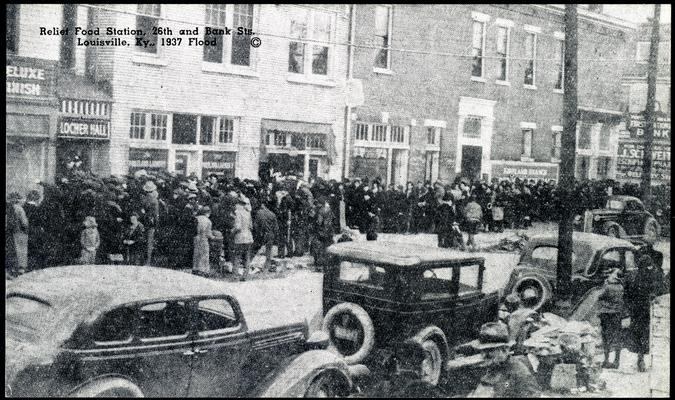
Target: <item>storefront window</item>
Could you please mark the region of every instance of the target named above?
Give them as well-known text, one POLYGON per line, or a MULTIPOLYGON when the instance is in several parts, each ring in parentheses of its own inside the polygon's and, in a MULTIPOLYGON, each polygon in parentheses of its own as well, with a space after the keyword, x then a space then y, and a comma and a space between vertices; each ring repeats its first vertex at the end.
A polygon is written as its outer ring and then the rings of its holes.
POLYGON ((208 145, 213 143, 213 138, 214 126, 216 121, 215 117, 202 116, 200 126, 201 133, 200 134, 200 144, 204 145, 208 145))
POLYGON ((175 144, 196 144, 197 126, 198 115, 180 114, 174 114, 173 117, 172 142, 175 144))

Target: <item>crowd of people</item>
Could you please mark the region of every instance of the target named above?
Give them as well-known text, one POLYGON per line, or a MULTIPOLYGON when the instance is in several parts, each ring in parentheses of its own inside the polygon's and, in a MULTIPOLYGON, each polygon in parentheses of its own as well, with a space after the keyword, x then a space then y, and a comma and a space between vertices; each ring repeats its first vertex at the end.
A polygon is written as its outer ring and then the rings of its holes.
POLYGON ((6 252, 10 270, 15 274, 43 267, 74 263, 121 263, 153 265, 180 268, 191 265, 196 273, 206 273, 223 257, 246 274, 251 256, 264 247, 267 269, 273 268, 271 254, 276 245, 278 258, 300 256, 311 253, 319 267, 325 259, 325 248, 333 242, 334 234, 357 229, 370 240, 376 239, 378 232, 407 234, 436 233, 439 247, 474 248, 474 236, 482 231, 502 231, 506 228, 526 229, 535 221, 557 221, 562 207, 573 207, 576 214, 586 209, 603 207, 609 194, 640 194, 637 186, 619 184, 613 181, 581 181, 572 193, 564 195, 553 182, 515 179, 487 182, 471 182, 459 178, 449 185, 427 182, 408 183, 406 187, 382 184, 381 179, 356 179, 339 181, 278 175, 265 181, 224 177, 212 174, 202 180, 193 175, 186 177, 162 171, 149 173, 143 169, 125 177, 112 176, 105 179, 75 168, 70 170, 54 184, 42 184, 42 193, 32 190, 25 199, 17 193, 10 193, 6 207, 6 252))

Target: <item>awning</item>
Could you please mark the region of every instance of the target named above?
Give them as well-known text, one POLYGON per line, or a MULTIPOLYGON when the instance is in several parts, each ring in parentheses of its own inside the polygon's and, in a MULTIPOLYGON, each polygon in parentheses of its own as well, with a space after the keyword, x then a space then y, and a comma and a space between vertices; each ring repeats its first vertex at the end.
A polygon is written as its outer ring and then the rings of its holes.
POLYGON ((62 99, 66 98, 71 99, 100 101, 111 102, 113 101, 111 94, 100 85, 95 83, 85 77, 76 75, 70 71, 61 69, 57 72, 56 81, 56 93, 57 97, 62 99))
POLYGON ((293 121, 263 119, 261 122, 261 161, 266 159, 267 153, 267 134, 271 132, 284 132, 289 134, 310 135, 325 135, 325 150, 327 154, 327 161, 331 164, 336 156, 335 143, 335 138, 331 124, 327 124, 293 121))
POLYGON ((593 119, 612 120, 620 120, 625 116, 624 111, 599 108, 596 107, 578 106, 578 110, 581 115, 579 116, 585 116, 589 117, 593 119))

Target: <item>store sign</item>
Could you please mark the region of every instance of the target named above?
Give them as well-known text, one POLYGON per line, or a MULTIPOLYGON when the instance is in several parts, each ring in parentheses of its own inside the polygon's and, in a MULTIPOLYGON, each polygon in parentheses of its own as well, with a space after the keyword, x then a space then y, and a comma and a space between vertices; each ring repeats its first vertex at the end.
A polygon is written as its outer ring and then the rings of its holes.
POLYGON ((62 117, 58 127, 58 137, 69 138, 85 138, 108 139, 110 136, 110 122, 106 121, 88 120, 77 118, 68 118, 62 117))
POLYGON ((167 170, 168 164, 168 150, 160 149, 137 149, 131 148, 129 151, 129 172, 132 173, 138 170, 144 169, 148 171, 167 170))
POLYGON ((205 177, 212 173, 219 175, 234 176, 236 156, 236 152, 225 152, 203 151, 202 172, 202 177, 205 177))
POLYGON ((7 56, 6 73, 6 95, 10 96, 26 98, 46 98, 54 96, 54 89, 53 80, 55 63, 48 61, 15 56, 7 56))
MULTIPOLYGON (((620 180, 635 181, 640 181, 642 174, 644 150, 644 141, 635 140, 627 141, 620 141, 618 147, 618 154, 616 170, 616 178, 620 180)), ((671 172, 671 148, 670 143, 658 143, 655 141, 652 146, 652 183, 669 183, 671 172)))
MULTIPOLYGON (((655 122, 653 137, 655 143, 656 142, 662 141, 670 143, 671 133, 671 122, 669 118, 659 117, 655 122)), ((631 114, 631 117, 628 130, 630 138, 635 139, 644 139, 644 133, 646 125, 644 115, 640 114, 631 114)))
POLYGON ((358 147, 354 147, 354 157, 359 157, 375 159, 382 158, 387 159, 387 148, 376 148, 358 147))
POLYGON ((558 173, 559 167, 556 165, 544 165, 533 163, 533 165, 515 164, 509 164, 495 163, 493 160, 492 165, 492 178, 504 179, 507 178, 517 178, 531 180, 529 179, 549 181, 550 180, 558 180, 558 173))

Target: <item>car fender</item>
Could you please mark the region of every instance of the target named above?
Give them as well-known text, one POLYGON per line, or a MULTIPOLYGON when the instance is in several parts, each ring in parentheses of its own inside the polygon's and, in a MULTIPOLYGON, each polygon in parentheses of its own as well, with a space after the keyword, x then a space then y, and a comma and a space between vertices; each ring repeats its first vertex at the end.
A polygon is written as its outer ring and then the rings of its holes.
POLYGON ((447 358, 449 354, 449 345, 446 336, 442 330, 438 327, 434 325, 430 325, 422 329, 415 334, 411 339, 420 344, 429 339, 434 340, 440 347, 440 349, 444 358, 447 358))
POLYGON ((555 282, 556 276, 555 272, 551 272, 542 268, 539 268, 526 264, 517 266, 512 272, 507 284, 502 292, 504 298, 513 292, 515 284, 523 278, 527 276, 534 276, 543 279, 552 286, 551 282, 555 282))
POLYGON ((608 221, 603 223, 602 228, 603 229, 602 233, 606 235, 610 228, 613 227, 617 227, 619 230, 619 234, 621 238, 622 238, 628 235, 621 225, 614 221, 608 221))
POLYGON ((254 397, 303 397, 313 380, 323 373, 328 372, 338 374, 343 379, 347 389, 351 389, 353 383, 349 371, 348 365, 338 356, 327 350, 312 350, 303 353, 294 358, 290 362, 285 363, 266 378, 264 383, 259 386, 252 395, 254 397))
MULTIPOLYGON (((120 379, 126 381, 132 387, 137 389, 141 393, 140 389, 135 381, 130 377, 122 374, 114 373, 109 373, 111 374, 106 374, 95 377, 83 382, 72 388, 68 389, 67 393, 62 393, 68 397, 72 397, 78 392, 89 386, 92 386, 99 382, 103 382, 103 381, 120 379)), ((77 397, 90 397, 90 395, 86 394, 83 396, 74 396, 77 397)))

